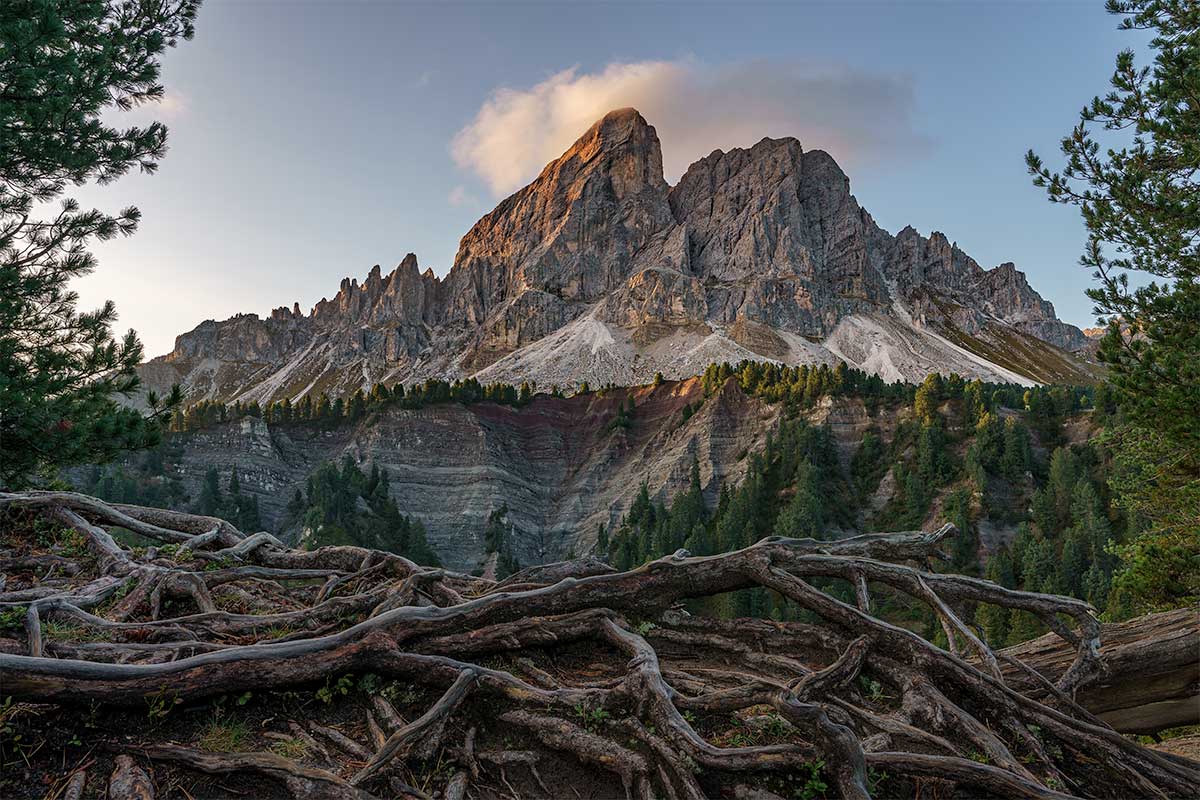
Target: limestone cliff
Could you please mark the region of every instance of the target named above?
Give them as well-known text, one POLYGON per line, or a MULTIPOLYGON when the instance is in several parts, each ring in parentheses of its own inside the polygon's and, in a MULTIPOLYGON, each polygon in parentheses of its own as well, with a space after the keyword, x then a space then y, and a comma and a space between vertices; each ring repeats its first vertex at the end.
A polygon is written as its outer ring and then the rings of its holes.
POLYGON ((265 320, 249 314, 207 323, 179 337, 173 352, 144 366, 143 376, 152 388, 181 382, 192 398, 271 401, 324 391, 337 396, 378 381, 414 383, 430 377, 573 384, 644 383, 657 371, 682 379, 716 360, 768 359, 791 363, 829 363, 840 359, 893 380, 919 380, 931 370, 1017 382, 1086 381, 1094 376, 1089 340, 1078 328, 1062 323, 1012 263, 986 270, 939 232, 926 237, 907 227, 894 236, 879 227, 851 193, 849 179, 826 152, 804 149, 796 139, 765 139, 749 149, 719 150, 693 164, 673 188, 663 180, 661 147, 654 129, 633 108, 609 112, 527 186, 503 201, 464 236, 447 277, 420 270, 412 253, 386 277, 376 265, 363 282, 344 278, 337 294, 304 313, 295 305, 277 309, 265 320))
POLYGON ((627 401, 627 390, 565 398, 539 395, 529 405, 518 408, 487 403, 434 405, 412 411, 393 406, 367 417, 358 425, 324 430, 312 425, 273 425, 251 418, 195 432, 171 435, 172 473, 191 497, 197 496, 206 471, 214 466, 223 477, 236 464, 243 491, 256 495, 265 526, 281 531, 287 502, 322 462, 350 456, 357 463, 377 465, 389 474, 391 492, 400 508, 425 523, 430 541, 449 567, 472 569, 484 558, 483 530, 488 514, 506 504, 513 524, 515 554, 522 564, 542 563, 590 548, 600 524, 610 524, 626 511, 644 480, 652 493, 668 498, 685 485, 694 458, 714 506, 719 484, 740 482, 747 464, 745 454, 758 450, 781 410, 744 395, 733 385, 705 400, 699 379, 632 390, 638 407, 629 428, 610 428, 618 406, 627 401), (685 421, 683 407, 689 404, 700 408, 685 421))

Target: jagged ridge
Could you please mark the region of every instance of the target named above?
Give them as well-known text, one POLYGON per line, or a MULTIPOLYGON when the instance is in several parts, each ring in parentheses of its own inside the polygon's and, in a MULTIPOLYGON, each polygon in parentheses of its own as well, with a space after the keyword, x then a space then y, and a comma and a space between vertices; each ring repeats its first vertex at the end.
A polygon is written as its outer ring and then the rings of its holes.
POLYGON ((606 115, 526 187, 503 201, 463 237, 453 267, 443 280, 419 268, 412 253, 387 277, 376 265, 363 283, 344 278, 337 294, 305 314, 297 307, 276 309, 266 320, 251 314, 203 324, 178 338, 174 351, 143 366, 143 376, 153 388, 181 381, 193 398, 271 401, 318 391, 341 395, 378 381, 410 383, 432 377, 572 384, 645 382, 656 372, 682 379, 714 361, 754 358, 796 363, 829 363, 841 359, 891 380, 918 380, 932 370, 1016 382, 1087 381, 1098 369, 1087 358, 1091 341, 1076 327, 1063 323, 1011 262, 986 271, 939 232, 925 238, 909 226, 892 237, 859 206, 839 165, 823 150, 804 151, 797 139, 764 139, 752 148, 717 151, 692 165, 674 188, 663 180, 661 148, 653 127, 631 108, 606 115))

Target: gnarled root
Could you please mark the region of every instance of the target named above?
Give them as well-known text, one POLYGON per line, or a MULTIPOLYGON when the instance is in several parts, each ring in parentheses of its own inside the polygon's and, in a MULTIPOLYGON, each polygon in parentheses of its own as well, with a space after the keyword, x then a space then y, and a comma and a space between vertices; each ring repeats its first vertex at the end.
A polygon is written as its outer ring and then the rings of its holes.
MULTIPOLYGON (((935 573, 923 567, 955 530, 864 535, 838 541, 767 539, 740 551, 696 559, 681 552, 622 573, 592 559, 529 569, 502 583, 419 566, 398 556, 352 547, 294 551, 267 534, 244 535, 225 522, 181 513, 114 505, 71 493, 0 494, 0 507, 43 516, 83 537, 88 561, 36 553, 0 553, 0 564, 44 564, 56 578, 23 586, 7 579, 0 610, 22 609, 13 647, 0 648, 0 683, 5 693, 26 702, 140 707, 163 694, 188 705, 249 691, 257 695, 371 673, 406 690, 368 696, 348 723, 268 717, 263 734, 242 752, 219 753, 148 740, 130 752, 198 774, 256 773, 296 797, 367 798, 375 791, 413 797, 570 796, 569 785, 545 786, 543 770, 571 763, 583 789, 609 785, 627 797, 696 798, 781 787, 801 773, 846 799, 904 793, 933 777, 962 796, 1067 797, 1186 797, 1200 784, 1200 765, 1140 747, 1090 715, 1074 699, 1101 670, 1098 622, 1088 604, 1069 598, 1008 590, 980 579, 935 573), (998 658, 970 623, 970 609, 981 602, 1026 611, 1044 620, 1074 654, 1051 679, 1031 674, 1011 652, 998 658), (679 610, 714 595, 760 587, 770 590, 816 622, 706 619, 679 610), (954 653, 872 615, 877 592, 906 596, 941 620, 954 653), (118 526, 163 543, 142 553, 121 546, 103 526, 118 526), (87 632, 88 642, 62 641, 53 622, 87 632), (847 581, 851 604, 822 589, 832 580, 847 581), (295 757, 264 750, 290 743, 295 757)), ((121 760, 124 782, 137 783, 136 763, 121 760)))

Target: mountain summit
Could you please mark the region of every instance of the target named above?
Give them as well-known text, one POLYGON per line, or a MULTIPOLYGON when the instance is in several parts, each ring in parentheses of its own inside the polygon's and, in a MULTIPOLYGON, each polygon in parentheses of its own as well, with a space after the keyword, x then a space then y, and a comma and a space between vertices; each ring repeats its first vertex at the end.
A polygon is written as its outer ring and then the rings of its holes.
POLYGON ((181 382, 191 398, 269 402, 316 392, 340 395, 374 383, 475 376, 482 381, 535 381, 544 386, 646 382, 659 370, 670 378, 692 376, 714 361, 771 360, 789 363, 832 363, 840 359, 890 380, 919 380, 932 371, 1021 383, 1090 380, 1096 368, 1087 359, 1090 341, 1077 327, 1063 323, 1011 262, 986 270, 940 233, 924 237, 909 226, 894 236, 878 226, 850 192, 849 180, 833 158, 821 150, 805 151, 795 138, 764 139, 749 149, 718 150, 693 164, 673 188, 663 179, 661 146, 654 128, 633 108, 607 113, 527 186, 507 198, 469 230, 445 279, 421 270, 411 253, 386 277, 376 265, 363 282, 344 278, 337 294, 304 314, 297 305, 276 309, 266 320, 246 313, 221 322, 208 321, 177 338, 174 351, 142 366, 143 377, 151 387, 181 382))

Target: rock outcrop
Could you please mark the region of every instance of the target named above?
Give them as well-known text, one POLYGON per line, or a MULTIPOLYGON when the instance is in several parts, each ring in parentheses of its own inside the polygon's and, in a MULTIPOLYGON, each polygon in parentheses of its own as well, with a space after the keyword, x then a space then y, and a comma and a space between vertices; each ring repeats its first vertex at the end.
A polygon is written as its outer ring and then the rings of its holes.
POLYGON ((925 237, 908 227, 893 236, 879 227, 851 193, 848 178, 827 152, 805 151, 796 139, 765 139, 749 149, 719 150, 692 165, 674 188, 663 180, 661 147, 654 130, 633 108, 609 112, 527 186, 499 204, 463 237, 454 264, 444 279, 420 270, 412 253, 386 277, 376 265, 363 283, 344 278, 337 294, 305 314, 297 307, 276 309, 266 320, 249 314, 202 325, 179 337, 173 352, 144 366, 146 383, 159 388, 179 381, 193 398, 271 401, 321 391, 337 396, 377 381, 412 383, 432 377, 572 384, 646 382, 656 371, 682 379, 714 361, 754 358, 794 363, 826 363, 841 359, 890 379, 918 380, 932 370, 1024 383, 1091 379, 1097 368, 1087 360, 1091 341, 1076 327, 1064 324, 1012 263, 986 270, 938 232, 925 237))
POLYGON ((345 458, 378 466, 389 474, 391 494, 401 509, 424 522, 430 541, 448 567, 470 570, 480 565, 484 556, 483 534, 488 514, 506 504, 514 528, 513 551, 522 565, 545 563, 590 550, 600 524, 613 525, 628 509, 644 480, 653 494, 668 500, 687 484, 693 459, 699 466, 710 505, 716 506, 719 485, 740 482, 749 463, 744 454, 760 449, 769 430, 775 428, 782 410, 741 393, 733 384, 705 399, 699 378, 681 382, 562 398, 542 394, 521 408, 486 403, 433 405, 411 411, 391 405, 357 424, 325 430, 313 425, 273 425, 252 417, 194 432, 172 434, 173 474, 189 496, 196 497, 210 467, 224 476, 235 463, 243 491, 256 497, 265 527, 283 533, 287 502, 321 463, 345 458), (613 429, 610 423, 632 392, 638 408, 628 428, 613 429), (685 420, 684 405, 698 409, 685 420))

